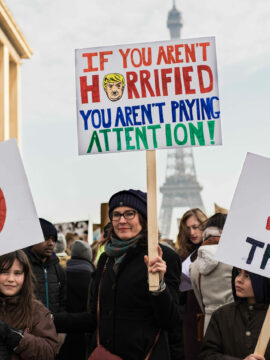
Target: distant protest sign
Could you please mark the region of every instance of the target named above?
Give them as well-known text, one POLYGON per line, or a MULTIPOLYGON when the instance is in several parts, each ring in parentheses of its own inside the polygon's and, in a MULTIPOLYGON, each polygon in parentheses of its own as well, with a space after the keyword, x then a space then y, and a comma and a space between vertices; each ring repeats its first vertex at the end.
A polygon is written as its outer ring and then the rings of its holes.
POLYGON ((248 152, 240 177, 222 234, 217 251, 216 258, 220 261, 270 278, 270 194, 269 190, 270 172, 270 159, 248 152))
POLYGON ((44 241, 44 239, 33 201, 21 158, 19 152, 15 139, 4 142, 0 142, 0 231, 0 255, 44 241))
POLYGON ((75 54, 76 66, 77 124, 78 134, 78 149, 80 155, 115 152, 177 148, 195 146, 222 145, 215 41, 214 37, 136 44, 132 44, 95 48, 77 49, 75 54))

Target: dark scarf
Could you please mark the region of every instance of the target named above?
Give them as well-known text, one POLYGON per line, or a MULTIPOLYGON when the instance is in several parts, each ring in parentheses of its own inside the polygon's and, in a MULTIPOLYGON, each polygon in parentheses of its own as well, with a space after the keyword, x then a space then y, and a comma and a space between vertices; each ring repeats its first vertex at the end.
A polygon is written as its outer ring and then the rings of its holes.
POLYGON ((135 248, 140 240, 144 238, 142 234, 139 234, 135 236, 135 237, 128 240, 121 240, 118 238, 112 236, 106 244, 105 247, 105 252, 107 256, 114 258, 115 262, 114 266, 113 267, 114 272, 117 273, 119 268, 119 266, 123 261, 124 257, 125 258, 126 254, 130 248, 135 248))

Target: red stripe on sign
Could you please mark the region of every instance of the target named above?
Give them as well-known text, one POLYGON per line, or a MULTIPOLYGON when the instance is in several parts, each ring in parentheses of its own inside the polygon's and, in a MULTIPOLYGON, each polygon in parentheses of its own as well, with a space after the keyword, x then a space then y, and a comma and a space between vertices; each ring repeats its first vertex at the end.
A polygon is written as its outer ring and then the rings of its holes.
POLYGON ((268 217, 267 220, 266 229, 269 230, 270 230, 270 217, 268 217))
POLYGON ((4 226, 6 218, 6 203, 5 198, 3 192, 0 187, 0 232, 1 232, 4 226))

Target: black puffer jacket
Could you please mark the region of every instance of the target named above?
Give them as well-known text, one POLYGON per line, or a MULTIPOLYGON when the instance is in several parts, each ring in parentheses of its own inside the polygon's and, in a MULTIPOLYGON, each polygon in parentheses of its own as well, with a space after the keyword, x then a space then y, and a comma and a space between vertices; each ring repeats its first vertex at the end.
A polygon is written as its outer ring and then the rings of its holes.
POLYGON ((37 280, 37 284, 35 293, 38 300, 40 300, 52 313, 56 313, 60 312, 65 311, 66 287, 66 281, 65 272, 59 263, 59 260, 55 254, 52 254, 43 264, 41 261, 31 250, 29 247, 25 251, 31 264, 33 272, 37 280))

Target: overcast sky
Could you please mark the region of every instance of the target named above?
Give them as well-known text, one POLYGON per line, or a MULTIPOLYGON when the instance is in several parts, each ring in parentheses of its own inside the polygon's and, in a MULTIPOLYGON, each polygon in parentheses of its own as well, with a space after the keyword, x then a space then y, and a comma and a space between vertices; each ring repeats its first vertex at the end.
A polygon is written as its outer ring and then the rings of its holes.
MULTIPOLYGON (((170 37, 166 27, 167 15, 172 6, 172 1, 158 0, 59 0, 55 1, 41 0, 4 0, 33 50, 35 55, 29 60, 25 60, 22 69, 22 155, 38 214, 54 222, 87 219, 90 215, 94 221, 99 222, 99 204, 107 201, 114 192, 125 188, 146 189, 145 152, 139 152, 78 157, 77 150, 74 49, 127 43, 166 40, 170 37)), ((182 14, 183 25, 181 38, 216 36, 223 146, 199 148, 194 149, 195 164, 199 183, 203 186, 202 197, 207 212, 210 216, 214 209, 214 202, 229 208, 247 151, 270 157, 269 85, 270 81, 270 0, 229 0, 221 2, 214 0, 176 0, 176 5, 182 14)), ((157 186, 161 186, 165 178, 167 150, 158 150, 157 186)), ((160 204, 161 198, 159 193, 158 198, 160 204)))

